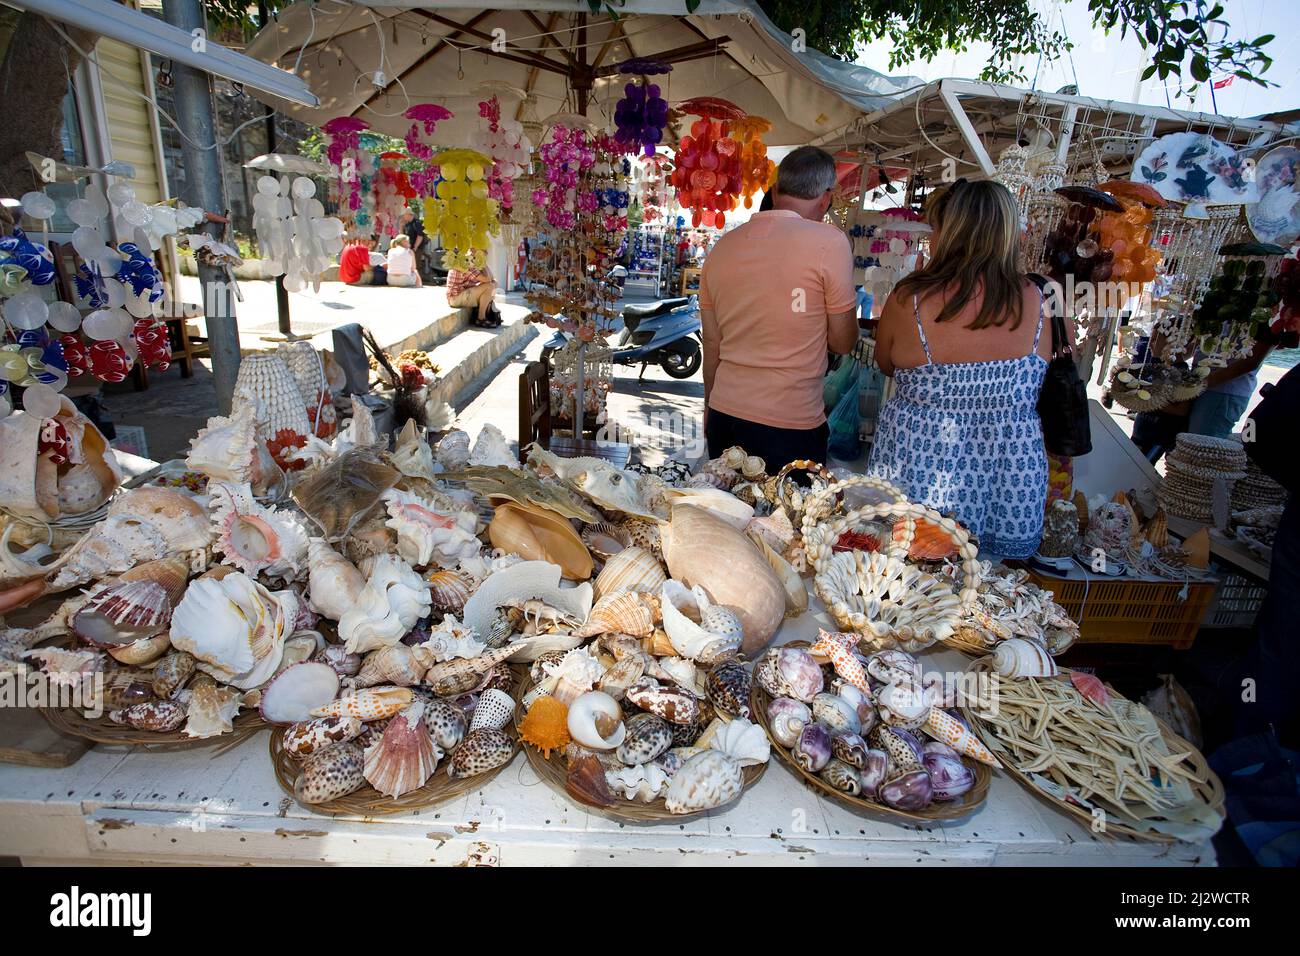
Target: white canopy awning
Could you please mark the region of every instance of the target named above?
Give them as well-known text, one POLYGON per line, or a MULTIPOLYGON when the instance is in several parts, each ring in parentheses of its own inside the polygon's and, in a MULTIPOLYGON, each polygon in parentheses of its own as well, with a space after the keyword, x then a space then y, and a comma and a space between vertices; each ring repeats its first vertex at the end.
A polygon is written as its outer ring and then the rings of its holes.
MULTIPOLYGON (((628 0, 618 6, 618 17, 591 13, 585 0, 499 0, 489 9, 463 7, 463 0, 388 0, 355 4, 311 4, 301 1, 285 9, 246 49, 250 55, 302 76, 321 100, 317 108, 300 108, 273 97, 261 97, 279 109, 317 126, 336 116, 357 116, 379 131, 401 136, 411 124, 401 114, 412 104, 434 102, 449 108, 456 117, 439 124, 432 141, 446 146, 466 143, 477 119, 477 103, 495 87, 513 87, 534 97, 536 119, 575 109, 575 79, 588 75, 591 89, 587 115, 602 125, 610 120, 627 78, 617 74, 616 65, 632 56, 672 60, 674 71, 657 79, 671 105, 696 96, 720 96, 775 123, 765 142, 774 146, 820 141, 832 145, 854 120, 883 106, 920 80, 894 78, 805 49, 773 25, 752 0, 703 0, 693 14, 685 15, 682 0, 628 0)), ((522 120, 526 115, 519 97, 501 99, 522 120)))
POLYGON ((78 27, 187 65, 206 73, 222 77, 290 103, 315 106, 318 100, 299 77, 206 40, 202 52, 194 49, 194 38, 184 30, 112 0, 4 0, 10 5, 45 16, 52 20, 78 27))

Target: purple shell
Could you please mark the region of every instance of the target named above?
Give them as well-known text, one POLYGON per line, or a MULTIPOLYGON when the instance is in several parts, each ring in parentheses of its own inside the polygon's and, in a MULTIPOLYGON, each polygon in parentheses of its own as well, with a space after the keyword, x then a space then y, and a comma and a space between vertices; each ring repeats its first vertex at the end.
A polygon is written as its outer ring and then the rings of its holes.
POLYGON ((804 728, 793 751, 796 762, 806 771, 815 773, 823 769, 832 757, 832 742, 830 733, 822 724, 812 723, 804 728))
POLYGON ((859 775, 863 795, 870 799, 875 800, 888 772, 888 756, 884 750, 876 749, 868 749, 865 756, 865 761, 859 775))
POLYGON ((892 731, 906 743, 914 752, 916 761, 920 764, 924 755, 924 748, 919 738, 910 731, 897 728, 891 728, 892 731))
POLYGON ((959 756, 958 752, 947 744, 936 740, 929 740, 924 743, 923 750, 923 755, 928 756, 934 754, 953 756, 959 756))
POLYGON ((905 772, 885 782, 879 789, 879 797, 887 805, 904 811, 914 811, 922 809, 930 804, 933 794, 929 773, 922 769, 905 772))
POLYGON ((953 800, 969 791, 974 784, 975 779, 974 774, 958 756, 935 752, 925 754, 924 765, 930 776, 933 798, 940 801, 953 800))
POLYGON ((866 766, 868 747, 867 742, 857 733, 842 733, 834 736, 832 742, 832 751, 835 757, 856 768, 861 769, 866 766))
POLYGON ((823 688, 824 679, 822 670, 813 657, 807 652, 797 648, 779 648, 776 663, 777 671, 789 687, 792 697, 809 703, 823 688))

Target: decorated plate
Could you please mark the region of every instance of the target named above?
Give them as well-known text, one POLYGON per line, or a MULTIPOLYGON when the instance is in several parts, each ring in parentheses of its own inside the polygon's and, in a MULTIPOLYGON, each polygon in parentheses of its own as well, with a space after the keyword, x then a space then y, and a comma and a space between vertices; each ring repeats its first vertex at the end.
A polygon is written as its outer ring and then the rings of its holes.
POLYGON ((1222 205, 1255 203, 1259 196, 1251 161, 1230 146, 1205 134, 1192 132, 1181 132, 1160 137, 1146 147, 1135 162, 1131 180, 1152 186, 1163 198, 1180 202, 1204 205, 1222 205))
POLYGON ((1296 182, 1300 171, 1300 149, 1292 146, 1281 146, 1268 151, 1258 163, 1255 182, 1259 192, 1259 201, 1246 207, 1247 220, 1253 233, 1261 242, 1290 247, 1300 236, 1300 185, 1296 182))

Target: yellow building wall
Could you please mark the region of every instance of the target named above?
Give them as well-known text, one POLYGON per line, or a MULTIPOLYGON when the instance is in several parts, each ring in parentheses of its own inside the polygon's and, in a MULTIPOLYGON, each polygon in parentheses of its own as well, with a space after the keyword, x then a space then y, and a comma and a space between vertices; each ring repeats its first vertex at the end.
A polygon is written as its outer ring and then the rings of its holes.
POLYGON ((165 186, 159 180, 159 167, 152 121, 152 107, 138 95, 146 93, 141 52, 137 49, 107 38, 101 38, 95 48, 95 56, 100 66, 100 84, 112 158, 130 163, 135 167, 135 177, 132 181, 138 200, 147 204, 157 203, 165 198, 165 186))

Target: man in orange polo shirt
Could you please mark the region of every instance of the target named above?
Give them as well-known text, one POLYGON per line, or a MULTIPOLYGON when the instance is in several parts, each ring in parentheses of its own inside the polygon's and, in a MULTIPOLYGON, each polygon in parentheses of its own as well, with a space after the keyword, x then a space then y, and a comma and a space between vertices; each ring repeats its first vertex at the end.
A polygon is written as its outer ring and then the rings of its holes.
POLYGON ((848 240, 839 229, 822 221, 831 203, 836 177, 834 160, 826 152, 811 146, 797 149, 780 163, 772 210, 755 213, 750 220, 722 236, 705 260, 699 292, 704 347, 705 429, 711 458, 733 444, 765 459, 772 471, 797 458, 825 461, 828 433, 821 394, 829 350, 842 355, 852 349, 858 336, 852 254, 848 240))

